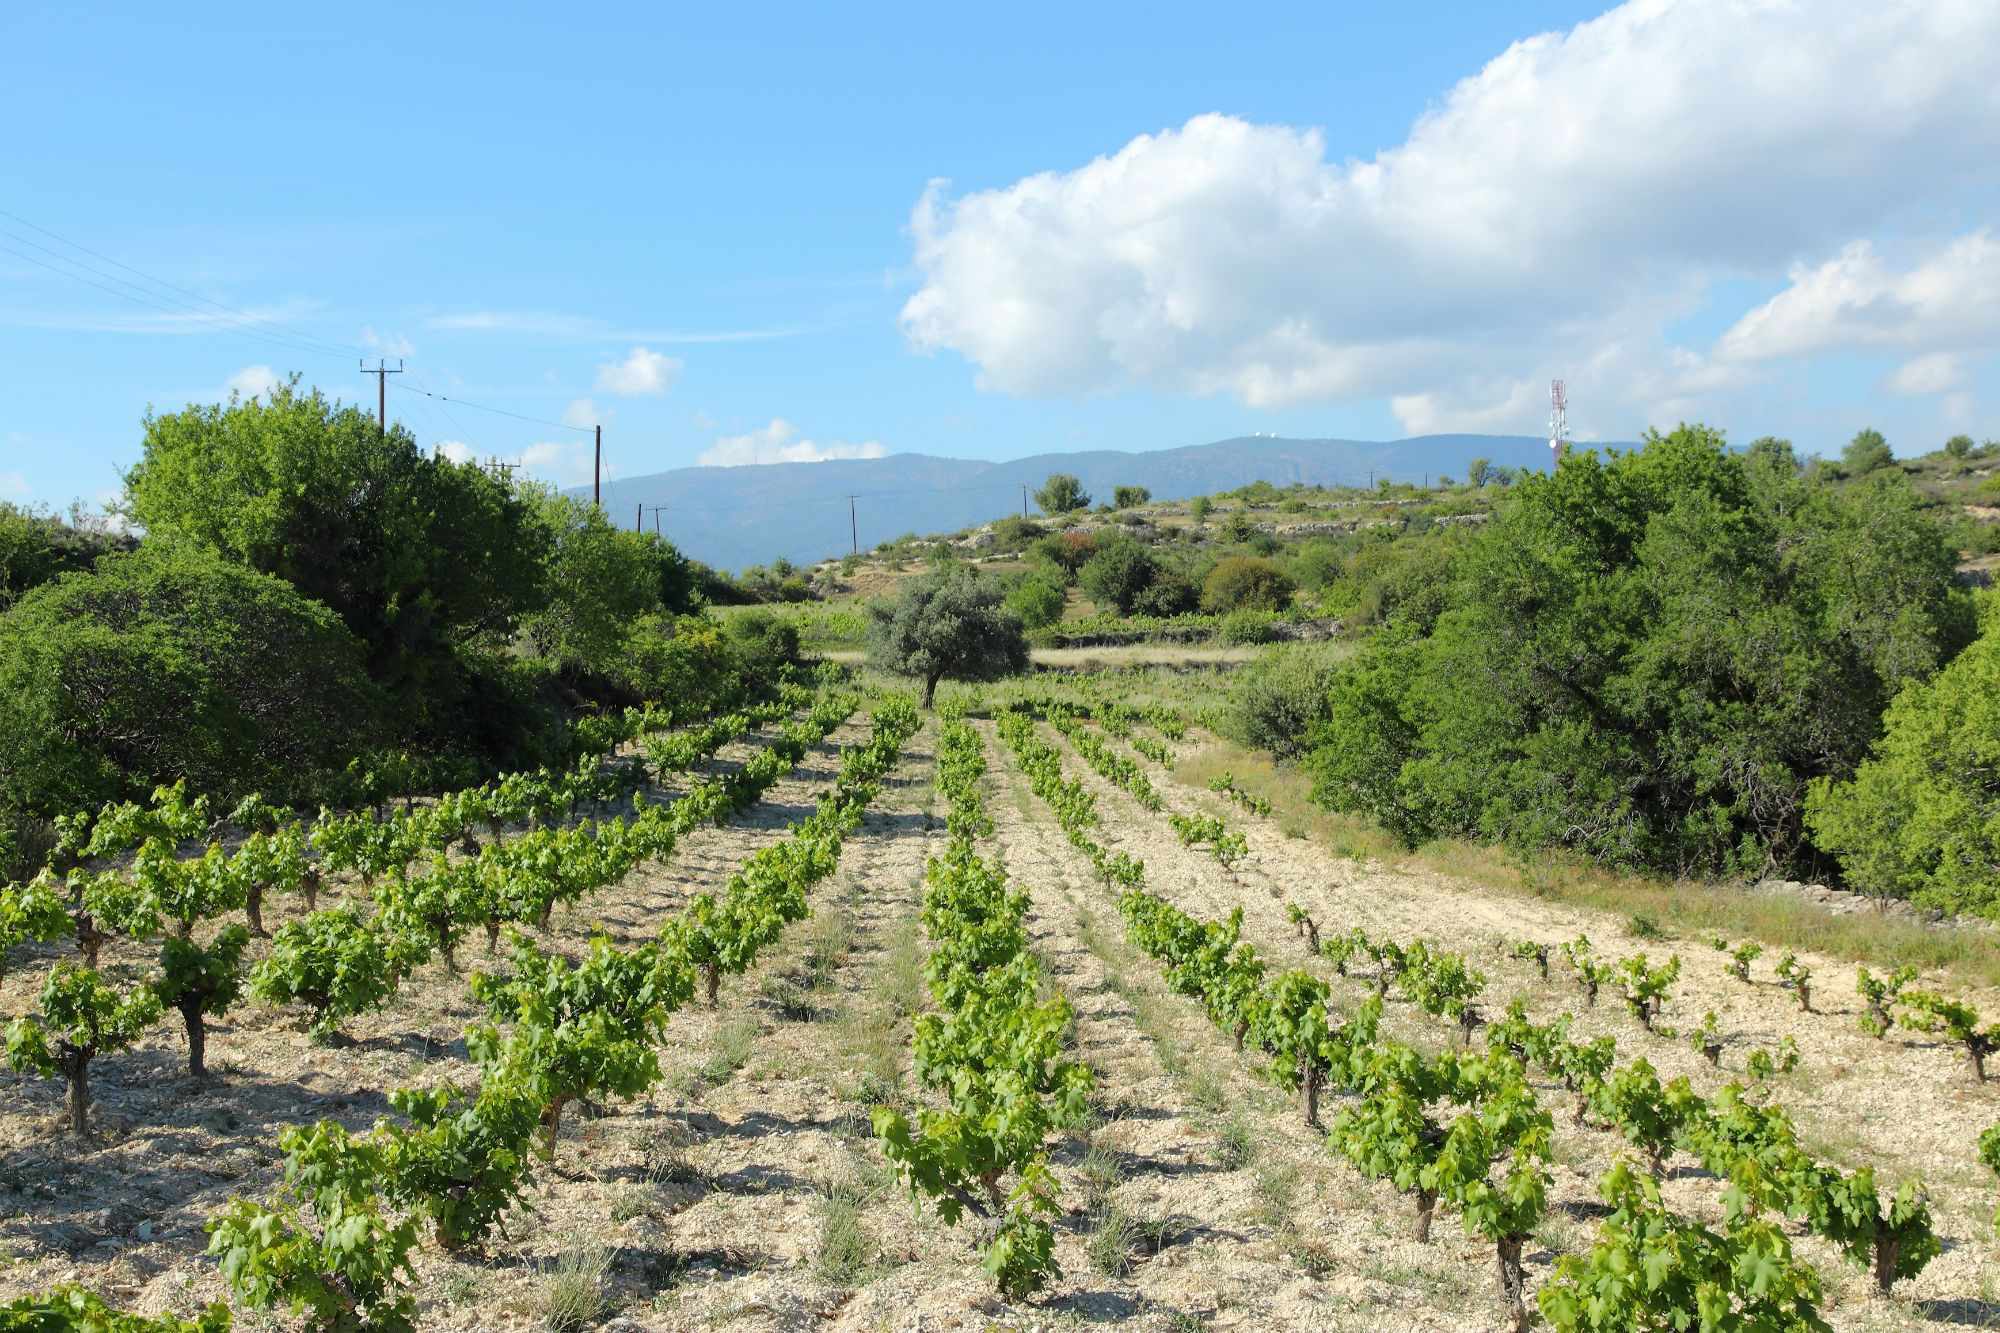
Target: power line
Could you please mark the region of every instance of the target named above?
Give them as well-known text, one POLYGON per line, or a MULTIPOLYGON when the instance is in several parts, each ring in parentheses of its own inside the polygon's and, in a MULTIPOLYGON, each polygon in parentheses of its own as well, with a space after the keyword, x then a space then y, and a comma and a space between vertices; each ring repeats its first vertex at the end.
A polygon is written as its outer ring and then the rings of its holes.
POLYGON ((393 386, 406 393, 415 393, 442 403, 451 403, 535 424, 590 434, 595 428, 530 416, 460 398, 450 398, 443 395, 399 383, 393 386))
MULTIPOLYGON (((322 339, 245 310, 239 309, 166 281, 64 237, 18 215, 0 209, 0 217, 4 217, 149 283, 213 309, 214 313, 198 309, 194 304, 136 284, 16 233, 0 229, 0 234, 92 275, 139 293, 140 297, 160 308, 160 301, 207 321, 228 320, 230 326, 256 326, 266 338, 323 355, 343 357, 356 354, 359 348, 322 339)), ((59 269, 54 271, 85 281, 79 274, 59 269)), ((232 331, 251 332, 248 328, 234 327, 232 331)))
MULTIPOLYGON (((125 284, 130 290, 122 290, 23 252, 0 243, 0 250, 58 275, 77 281, 124 300, 132 301, 171 316, 184 317, 191 315, 197 319, 213 321, 216 317, 180 306, 167 304, 149 295, 139 295, 143 290, 132 284, 125 284)), ((276 336, 246 328, 209 323, 204 327, 207 332, 231 333, 296 352, 303 351, 322 356, 333 355, 318 348, 300 345, 276 336)), ((113 283, 124 280, 109 278, 113 283)), ((338 353, 344 358, 348 353, 338 353)), ((0 235, 12 235, 0 231, 0 235)))

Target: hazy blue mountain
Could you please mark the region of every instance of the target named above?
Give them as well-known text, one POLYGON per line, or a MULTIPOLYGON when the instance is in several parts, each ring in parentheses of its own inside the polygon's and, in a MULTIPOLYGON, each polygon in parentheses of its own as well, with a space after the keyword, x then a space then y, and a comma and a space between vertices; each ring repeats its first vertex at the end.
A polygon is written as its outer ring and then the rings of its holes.
POLYGON ((1097 451, 1043 454, 999 463, 904 453, 879 459, 680 469, 608 481, 602 490, 606 510, 621 525, 636 522, 642 505, 647 529, 657 523, 687 554, 720 568, 735 570, 785 557, 802 565, 850 550, 850 495, 862 549, 906 533, 952 532, 1022 510, 1022 486, 1031 493, 1053 472, 1076 474, 1094 499, 1108 500, 1116 485, 1144 485, 1160 500, 1218 492, 1256 481, 1367 485, 1371 477, 1415 481, 1443 474, 1463 479, 1469 460, 1479 456, 1509 467, 1544 468, 1549 455, 1546 440, 1523 436, 1434 435, 1387 442, 1240 437, 1210 444, 1144 452, 1097 451))

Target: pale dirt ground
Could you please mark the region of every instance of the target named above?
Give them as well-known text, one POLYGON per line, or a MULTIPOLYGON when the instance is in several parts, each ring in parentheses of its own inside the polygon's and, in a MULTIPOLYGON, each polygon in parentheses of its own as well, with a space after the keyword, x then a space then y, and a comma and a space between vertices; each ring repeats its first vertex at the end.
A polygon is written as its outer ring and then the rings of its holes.
MULTIPOLYGON (((802 923, 749 976, 726 982, 717 1012, 695 1004, 673 1019, 663 1081, 648 1097, 568 1120, 557 1159, 485 1254, 448 1259, 427 1243, 417 1257, 425 1329, 535 1329, 558 1256, 594 1253, 605 1263, 600 1329, 1057 1329, 1112 1322, 1144 1329, 1489 1329, 1501 1326, 1491 1255, 1442 1210, 1429 1245, 1410 1240, 1410 1203, 1338 1161, 1288 1100, 1125 942, 1115 903, 1030 792, 991 726, 985 723, 993 853, 1034 893, 1030 928, 1050 981, 1077 1006, 1077 1052, 1099 1072, 1096 1123, 1062 1137, 1051 1156, 1070 1214, 1057 1229, 1062 1281, 1015 1308, 992 1298, 970 1223, 947 1229, 893 1182, 866 1127, 872 1101, 915 1097, 905 1005, 922 1001, 917 917, 924 859, 943 848, 928 729, 918 734, 802 923), (1146 1229, 1116 1276, 1093 1261, 1092 1232, 1112 1208, 1146 1229), (814 952, 831 959, 816 987, 805 962, 814 952)), ((1245 907, 1245 935, 1278 966, 1330 967, 1309 957, 1283 916, 1287 897, 1312 907, 1327 934, 1353 924, 1403 940, 1423 934, 1470 953, 1491 979, 1492 1010, 1521 992, 1539 1018, 1582 1005, 1576 989, 1497 954, 1498 939, 1592 937, 1602 954, 1681 951, 1685 968, 1665 1021, 1685 1026, 1712 1007, 1732 1040, 1719 1075, 1682 1044, 1644 1034, 1608 993, 1579 1022, 1709 1091, 1741 1069, 1750 1050, 1795 1035, 1805 1059, 1778 1091, 1824 1154, 1927 1178, 1950 1250, 1890 1302, 1816 1240, 1797 1242, 1829 1279, 1829 1319, 1842 1330, 2000 1324, 2000 1253, 1990 1223, 1996 1184, 1972 1156, 1976 1132, 2000 1116, 2000 1084, 1975 1090, 1954 1053, 1902 1032, 1879 1044, 1855 1030, 1851 969, 1815 958, 1817 1015, 1801 1014, 1761 959, 1751 988, 1729 979, 1705 941, 1638 944, 1615 919, 1344 860, 1146 764, 1172 809, 1219 812, 1250 838, 1251 854, 1232 876, 1064 749, 1067 766, 1097 793, 1104 842, 1144 858, 1153 890, 1207 918, 1245 907)), ((385 1112, 384 1088, 473 1074, 457 1035, 475 1015, 463 983, 434 964, 382 1011, 352 1023, 353 1047, 310 1046, 292 1016, 245 1004, 211 1035, 211 1083, 186 1080, 179 1024, 159 1026, 140 1049, 98 1062, 100 1137, 80 1146, 59 1132, 60 1085, 0 1074, 1 1297, 77 1279, 134 1308, 183 1310, 222 1295, 199 1225, 232 1194, 265 1195, 279 1178, 278 1129, 329 1114, 361 1129, 385 1112)), ((647 866, 554 922, 551 946, 580 951, 594 921, 631 944, 803 814, 832 777, 834 747, 866 736, 858 714, 738 823, 693 834, 665 865, 647 866)), ((1571 1127, 1559 1098, 1556 1211, 1528 1253, 1531 1288, 1559 1252, 1586 1247, 1600 1210, 1593 1184, 1615 1150, 1608 1134, 1571 1127)), ((1668 1190, 1677 1207, 1713 1217, 1720 1187, 1682 1162, 1668 1190)), ((1440 1025, 1392 1001, 1389 1030, 1433 1048, 1450 1039, 1440 1025)), ((22 1011, 32 988, 18 972, 0 992, 0 1018, 22 1011)), ((1335 981, 1337 997, 1358 1004, 1364 985, 1335 981)), ((134 949, 114 961, 141 968, 151 956, 134 949)), ((241 1328, 292 1326, 250 1314, 241 1328)))

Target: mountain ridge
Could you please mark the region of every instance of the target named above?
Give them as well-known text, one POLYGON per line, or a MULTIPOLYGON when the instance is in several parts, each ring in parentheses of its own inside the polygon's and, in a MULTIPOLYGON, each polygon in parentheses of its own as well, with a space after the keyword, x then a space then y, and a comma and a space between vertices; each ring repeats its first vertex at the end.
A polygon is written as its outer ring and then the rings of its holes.
MULTIPOLYGON (((1047 452, 996 462, 912 452, 874 458, 673 469, 604 481, 603 503, 615 522, 655 525, 689 555, 719 568, 735 569, 785 558, 802 565, 849 551, 851 541, 865 549, 905 533, 950 532, 1022 511, 1024 486, 1033 513, 1032 492, 1054 471, 1077 475, 1094 500, 1109 500, 1115 485, 1144 485, 1158 501, 1228 490, 1263 479, 1281 487, 1292 483, 1367 486, 1372 478, 1413 481, 1445 475, 1462 478, 1475 456, 1510 468, 1544 469, 1548 458, 1547 440, 1528 436, 1443 434, 1384 441, 1248 436, 1148 451, 1098 450, 1047 452)), ((589 486, 568 492, 588 497, 589 486)))

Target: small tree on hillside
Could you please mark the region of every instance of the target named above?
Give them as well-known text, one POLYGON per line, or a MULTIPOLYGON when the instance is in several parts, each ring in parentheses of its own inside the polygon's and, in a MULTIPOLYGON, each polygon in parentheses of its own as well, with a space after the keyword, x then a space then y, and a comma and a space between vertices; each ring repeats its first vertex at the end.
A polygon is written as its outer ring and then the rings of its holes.
POLYGON ((1004 607, 1000 588, 967 568, 941 570, 906 582, 896 600, 870 605, 869 654, 871 663, 894 674, 918 677, 923 681, 922 706, 930 708, 938 681, 945 678, 968 680, 995 679, 1025 669, 1029 656, 1020 618, 1004 607))
POLYGON ((1130 614, 1142 595, 1155 581, 1159 571, 1151 554, 1141 543, 1128 538, 1123 538, 1103 544, 1092 558, 1081 567, 1079 581, 1095 603, 1115 607, 1120 614, 1130 614))
POLYGON ((1080 481, 1075 475, 1058 473, 1050 475, 1044 485, 1034 493, 1036 502, 1046 514, 1058 515, 1088 508, 1092 499, 1083 489, 1080 481))
POLYGON ((1961 459, 1967 457, 1973 450, 1974 442, 1970 436, 1962 433, 1954 436, 1947 440, 1944 446, 1945 452, 1954 459, 1961 459))
POLYGON ((1843 450, 1842 462, 1847 474, 1860 476, 1888 466, 1894 461, 1890 448, 1882 432, 1869 428, 1859 431, 1843 450))
POLYGON ((1474 487, 1484 487, 1492 477, 1490 460, 1481 457, 1472 459, 1468 465, 1467 474, 1468 483, 1474 487))
POLYGON ((1120 510, 1141 506, 1149 502, 1151 498, 1149 489, 1142 486, 1116 486, 1114 490, 1114 507, 1120 510))

